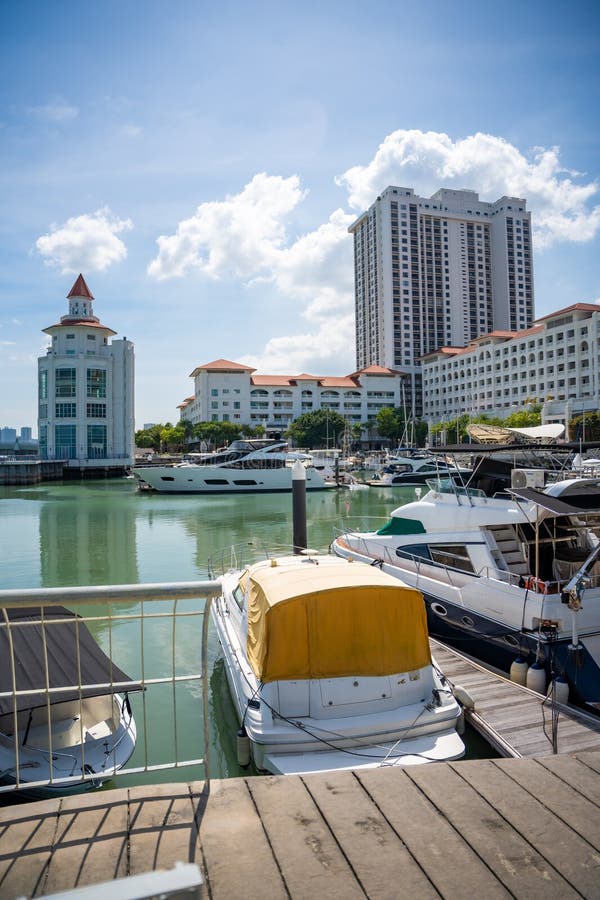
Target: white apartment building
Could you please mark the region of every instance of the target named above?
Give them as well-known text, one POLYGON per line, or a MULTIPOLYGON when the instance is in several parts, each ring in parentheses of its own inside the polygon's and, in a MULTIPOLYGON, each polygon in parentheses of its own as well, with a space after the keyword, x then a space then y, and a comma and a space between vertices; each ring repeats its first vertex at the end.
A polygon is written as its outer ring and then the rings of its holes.
POLYGON ((375 419, 381 408, 402 406, 404 373, 379 366, 371 366, 346 376, 338 377, 303 374, 297 375, 259 375, 253 368, 222 359, 194 368, 190 377, 194 377, 194 395, 186 399, 179 407, 181 418, 196 423, 210 421, 228 421, 255 426, 261 424, 271 431, 287 429, 292 421, 305 413, 325 409, 334 410, 346 418, 350 424, 367 422, 375 419))
POLYGON ((475 415, 483 413, 504 417, 531 402, 543 403, 543 422, 568 422, 571 417, 584 411, 597 411, 600 407, 600 304, 578 303, 541 318, 530 328, 520 331, 495 331, 473 340, 465 347, 443 347, 424 356, 422 361, 424 418, 431 423, 449 420, 465 413, 475 415))
POLYGON ((69 303, 68 313, 59 322, 43 329, 52 339, 46 355, 38 359, 38 425, 40 455, 42 459, 65 460, 67 467, 81 470, 100 469, 122 469, 134 463, 134 345, 125 338, 111 341, 116 332, 101 323, 93 311, 93 297, 81 273, 67 296, 69 303))
POLYGON ((493 329, 516 331, 530 327, 534 319, 534 304, 530 214, 523 199, 504 197, 492 203, 480 201, 475 191, 440 189, 430 198, 418 197, 411 188, 390 186, 378 196, 374 204, 348 228, 354 239, 356 341, 357 369, 375 364, 391 368, 400 368, 410 374, 407 391, 416 414, 421 414, 421 357, 445 345, 461 346, 493 329))

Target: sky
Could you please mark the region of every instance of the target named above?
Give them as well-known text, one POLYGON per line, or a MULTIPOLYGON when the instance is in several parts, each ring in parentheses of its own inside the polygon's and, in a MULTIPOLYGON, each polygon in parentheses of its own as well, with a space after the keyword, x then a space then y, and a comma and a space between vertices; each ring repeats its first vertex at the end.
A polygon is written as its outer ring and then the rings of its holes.
POLYGON ((66 296, 80 271, 95 297, 94 312, 105 325, 134 342, 136 362, 136 424, 178 421, 178 404, 193 392, 192 369, 220 357, 254 366, 261 374, 345 375, 355 370, 352 238, 346 230, 388 184, 401 185, 428 197, 440 187, 469 188, 490 202, 505 194, 525 198, 532 213, 536 318, 574 303, 600 301, 600 192, 599 115, 600 3, 579 1, 484 3, 467 0, 272 2, 121 0, 29 0, 19 3, 0 2, 0 426, 37 428, 37 360, 49 343, 42 331, 68 312, 66 296))

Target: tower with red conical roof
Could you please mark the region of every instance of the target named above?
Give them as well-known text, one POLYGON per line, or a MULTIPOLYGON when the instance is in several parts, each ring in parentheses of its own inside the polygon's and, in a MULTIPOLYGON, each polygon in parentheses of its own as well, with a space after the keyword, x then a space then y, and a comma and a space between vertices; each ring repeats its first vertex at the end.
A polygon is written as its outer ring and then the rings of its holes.
POLYGON ((111 340, 117 333, 101 323, 93 309, 94 297, 81 273, 67 296, 69 302, 68 313, 42 331, 52 339, 46 355, 38 359, 38 375, 40 455, 42 459, 65 460, 65 467, 87 473, 116 473, 132 465, 134 460, 134 345, 126 339, 111 340))

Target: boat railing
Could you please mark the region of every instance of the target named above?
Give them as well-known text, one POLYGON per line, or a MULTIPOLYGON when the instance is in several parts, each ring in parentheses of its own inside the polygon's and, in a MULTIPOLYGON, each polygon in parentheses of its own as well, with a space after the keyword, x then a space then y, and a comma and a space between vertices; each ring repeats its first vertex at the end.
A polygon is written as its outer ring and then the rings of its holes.
MULTIPOLYGON (((209 577, 215 579, 233 570, 239 570, 258 562, 276 557, 295 555, 295 549, 293 545, 268 543, 253 540, 243 543, 233 544, 214 552, 208 560, 208 569, 209 577)), ((299 551, 304 555, 318 555, 322 552, 313 548, 299 551)))
POLYGON ((462 572, 458 567, 454 568, 417 555, 404 550, 392 551, 389 547, 380 545, 374 546, 369 540, 354 532, 350 534, 347 530, 334 529, 334 537, 340 539, 342 543, 346 542, 346 546, 371 560, 371 564, 381 566, 388 565, 401 571, 404 567, 399 565, 399 558, 404 563, 408 562, 414 565, 414 571, 416 575, 416 587, 419 588, 419 578, 431 578, 431 574, 424 569, 435 569, 436 575, 436 580, 440 581, 440 573, 444 575, 448 584, 453 587, 460 587, 463 583, 461 579, 456 577, 462 572))
POLYGON ((15 754, 8 767, 0 763, 0 792, 49 787, 59 782, 70 790, 82 789, 82 782, 97 783, 104 773, 85 764, 84 703, 89 696, 118 695, 121 702, 110 704, 128 716, 124 726, 130 730, 132 716, 137 734, 135 750, 129 761, 113 775, 119 738, 107 753, 105 767, 112 777, 135 776, 136 780, 149 773, 198 767, 198 776, 210 780, 208 633, 211 599, 220 593, 220 582, 211 578, 205 581, 10 590, 0 590, 0 629, 5 629, 10 658, 2 660, 3 680, 0 684, 0 704, 5 711, 0 720, 0 734, 5 750, 8 737, 19 735, 19 740, 9 740, 15 754), (60 758, 69 754, 59 736, 52 733, 51 706, 67 700, 74 705, 73 729, 80 728, 81 770, 67 777, 58 765, 60 758), (49 647, 49 629, 67 622, 74 626, 68 632, 73 645, 65 648, 76 662, 76 676, 71 684, 51 677, 56 668, 49 647), (27 642, 25 629, 41 630, 43 680, 34 684, 22 677, 23 663, 19 656, 27 642), (102 682, 86 680, 86 645, 80 639, 79 623, 83 623, 110 662, 102 682), (31 747, 26 744, 32 715, 28 701, 34 695, 37 710, 35 749, 52 762, 46 780, 32 781, 31 747), (70 611, 68 618, 56 610, 57 606, 70 611), (18 609, 28 609, 27 617, 18 617, 18 609))

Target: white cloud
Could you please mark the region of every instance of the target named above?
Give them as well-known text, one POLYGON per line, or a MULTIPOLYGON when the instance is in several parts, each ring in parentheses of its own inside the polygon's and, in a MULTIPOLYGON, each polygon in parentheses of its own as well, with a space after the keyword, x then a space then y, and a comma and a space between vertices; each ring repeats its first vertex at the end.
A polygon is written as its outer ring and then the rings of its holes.
POLYGON ((12 341, 7 341, 3 340, 1 341, 0 342, 0 346, 6 347, 11 346, 16 346, 16 342, 12 341))
POLYGON ((236 195, 228 196, 222 201, 209 201, 201 204, 192 217, 179 223, 175 235, 158 237, 159 252, 148 268, 148 274, 159 280, 182 276, 191 270, 196 269, 213 278, 218 278, 226 274, 246 279, 268 272, 285 240, 284 217, 294 209, 304 196, 297 175, 286 178, 259 173, 236 195))
POLYGON ((27 112, 34 117, 47 122, 57 123, 74 120, 79 114, 79 109, 66 101, 60 96, 45 104, 28 108, 27 112))
POLYGON ((501 137, 480 133, 455 141, 443 133, 414 130, 397 130, 386 137, 369 163, 352 167, 335 180, 349 191, 349 204, 359 211, 368 208, 374 201, 378 193, 390 185, 413 187, 417 193, 428 195, 440 187, 460 188, 467 187, 478 191, 482 200, 495 200, 505 194, 525 198, 532 213, 534 236, 537 247, 544 248, 561 241, 590 241, 600 231, 600 206, 590 206, 589 202, 599 192, 596 182, 578 184, 573 180, 581 174, 566 169, 560 163, 559 148, 534 148, 529 157, 501 137))
POLYGON ((109 209, 105 207, 93 213, 70 218, 61 226, 52 225, 49 233, 38 238, 35 246, 48 265, 60 267, 62 273, 78 272, 82 270, 93 271, 103 271, 111 265, 124 259, 127 255, 126 246, 117 235, 134 227, 130 219, 122 220, 112 215, 109 209))
MULTIPOLYGON (((260 353, 251 354, 239 360, 264 372, 278 373, 350 371, 354 365, 353 280, 352 241, 346 230, 357 215, 339 208, 312 231, 294 239, 288 237, 290 218, 306 194, 297 175, 287 178, 259 173, 236 195, 202 203, 191 218, 181 221, 172 235, 158 237, 158 254, 148 267, 148 273, 158 280, 181 277, 195 271, 212 278, 231 277, 247 282, 267 281, 276 287, 290 310, 296 308, 309 326, 304 333, 270 338, 260 353)), ((535 148, 528 156, 502 138, 480 133, 455 141, 444 133, 400 130, 388 135, 367 164, 353 167, 335 179, 338 185, 347 189, 349 207, 360 212, 370 207, 379 192, 391 184, 410 187, 427 196, 441 187, 468 188, 478 191, 482 200, 495 200, 506 194, 525 198, 531 211, 537 247, 547 247, 558 241, 589 241, 600 231, 600 206, 591 205, 599 186, 561 165, 558 148, 535 148)))
POLYGON ((127 123, 121 127, 120 132, 121 136, 126 137, 124 138, 134 139, 142 135, 143 129, 139 126, 132 123, 127 123))
POLYGON ((238 361, 246 365, 253 366, 260 373, 277 374, 299 374, 303 372, 316 375, 329 374, 346 374, 353 370, 355 358, 354 343, 354 319, 351 312, 322 322, 315 331, 289 336, 281 336, 270 339, 260 354, 243 356, 238 361))

